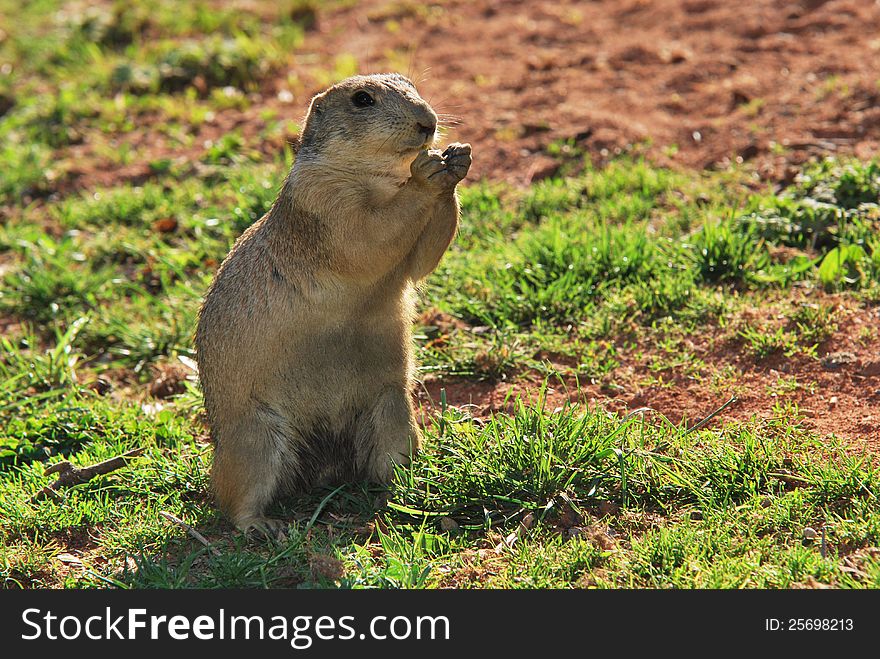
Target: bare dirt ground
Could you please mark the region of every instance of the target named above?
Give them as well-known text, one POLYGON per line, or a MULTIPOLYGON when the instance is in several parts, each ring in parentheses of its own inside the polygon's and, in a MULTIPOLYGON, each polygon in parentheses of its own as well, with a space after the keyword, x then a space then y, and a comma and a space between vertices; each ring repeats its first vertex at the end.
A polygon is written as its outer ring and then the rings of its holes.
POLYGON ((789 166, 812 154, 845 152, 867 157, 880 152, 880 3, 872 0, 751 0, 740 4, 719 0, 619 0, 535 2, 520 0, 453 0, 418 10, 416 3, 365 2, 321 19, 306 45, 324 53, 354 52, 365 71, 386 69, 389 53, 400 53, 425 95, 441 110, 461 117, 462 125, 452 132, 455 139, 479 144, 474 174, 522 184, 553 171, 553 162, 537 156, 553 141, 571 139, 599 159, 648 140, 651 159, 699 168, 722 166, 737 158, 753 161, 766 178, 781 179, 790 175, 789 166))
MULTIPOLYGON (((749 0, 743 4, 716 0, 560 0, 556 2, 529 2, 525 0, 447 0, 428 4, 406 0, 366 0, 338 9, 320 10, 302 48, 292 55, 289 67, 264 84, 249 108, 224 110, 200 127, 192 148, 168 147, 164 138, 147 127, 119 139, 138 150, 138 161, 122 166, 92 159, 88 144, 72 149, 80 167, 58 186, 64 190, 148 179, 149 161, 164 157, 196 159, 204 144, 235 128, 251 138, 264 126, 260 116, 268 107, 295 121, 304 114, 311 94, 320 90, 319 78, 341 54, 354 54, 360 73, 397 70, 411 74, 425 97, 441 112, 456 116, 461 124, 451 126, 448 138, 478 144, 472 175, 522 185, 556 172, 559 163, 545 153, 548 145, 568 139, 600 162, 625 150, 643 150, 656 163, 698 168, 723 167, 733 162, 751 161, 764 180, 785 181, 794 174, 794 166, 811 156, 844 153, 866 158, 880 152, 880 8, 878 0, 749 0), (301 81, 291 100, 290 75, 301 81)), ((260 145, 266 153, 284 148, 281 141, 260 145)))
MULTIPOLYGON (((692 427, 733 397, 737 399, 706 426, 725 421, 773 418, 792 403, 798 405, 799 426, 823 436, 833 434, 845 440, 855 440, 854 449, 875 452, 880 448, 880 334, 864 330, 880 326, 880 308, 865 308, 840 295, 823 294, 812 291, 803 297, 803 302, 821 302, 834 307, 840 324, 837 332, 817 348, 818 359, 802 354, 787 357, 780 353, 757 360, 730 329, 711 327, 685 341, 685 349, 669 368, 656 369, 652 364, 658 348, 643 339, 636 348, 619 352, 620 365, 599 382, 576 374, 549 381, 545 401, 548 411, 572 403, 600 406, 623 415, 644 407, 657 423, 663 422, 660 415, 673 424, 692 427)), ((517 396, 536 402, 543 383, 542 375, 525 373, 505 382, 427 379, 416 396, 426 411, 438 408, 441 389, 445 389, 448 405, 467 406, 475 417, 513 409, 517 396)), ((754 311, 751 319, 773 324, 776 319, 771 307, 754 311)), ((574 364, 541 355, 562 372, 570 372, 574 364)))
MULTIPOLYGON (((656 422, 661 423, 660 415, 677 426, 684 421, 691 428, 733 397, 737 398, 714 421, 745 421, 754 417, 769 420, 775 416, 774 406, 778 405, 782 415, 787 404, 794 403, 798 406, 801 427, 823 436, 833 434, 842 439, 859 440, 854 449, 880 449, 880 332, 866 333, 862 329, 880 326, 880 309, 859 307, 840 295, 809 295, 835 307, 840 318, 838 331, 818 348, 819 360, 802 354, 789 357, 779 354, 757 360, 729 330, 711 327, 687 340, 685 350, 671 368, 653 369, 651 357, 658 352, 656 347, 644 341, 619 356, 620 365, 599 382, 575 375, 548 381, 545 404, 549 411, 572 402, 600 407, 623 414, 647 407, 656 422)), ((426 410, 438 408, 441 389, 445 389, 448 405, 467 406, 476 417, 513 409, 517 396, 536 402, 543 382, 541 375, 524 373, 508 382, 445 380, 427 379, 416 395, 426 410)), ((573 364, 547 357, 561 372, 570 371, 573 364)), ((756 311, 753 315, 771 323, 775 319, 771 310, 756 311)))

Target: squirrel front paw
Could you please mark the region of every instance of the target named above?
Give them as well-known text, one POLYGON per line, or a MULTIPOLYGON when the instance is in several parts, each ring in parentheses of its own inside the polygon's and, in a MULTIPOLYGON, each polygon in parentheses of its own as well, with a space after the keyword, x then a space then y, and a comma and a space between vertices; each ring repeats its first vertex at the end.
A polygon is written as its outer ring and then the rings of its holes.
POLYGON ((444 151, 434 150, 426 150, 419 153, 411 166, 412 179, 418 182, 433 188, 442 190, 451 189, 466 176, 472 161, 470 144, 452 143, 444 151))

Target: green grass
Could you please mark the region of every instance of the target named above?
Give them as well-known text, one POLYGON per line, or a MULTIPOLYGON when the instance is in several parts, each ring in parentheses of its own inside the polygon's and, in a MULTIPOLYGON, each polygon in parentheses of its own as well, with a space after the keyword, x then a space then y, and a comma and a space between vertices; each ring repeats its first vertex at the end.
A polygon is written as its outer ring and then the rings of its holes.
MULTIPOLYGON (((626 417, 587 399, 579 382, 629 401, 627 368, 642 362, 646 387, 664 390, 696 383, 722 401, 742 392, 741 369, 782 359, 815 365, 824 346, 847 327, 847 309, 873 309, 880 301, 880 164, 840 160, 812 163, 786 191, 755 193, 749 172, 674 172, 626 154, 599 169, 569 149, 565 174, 524 189, 473 181, 461 187, 462 225, 457 240, 422 289, 421 316, 414 330, 420 377, 447 389, 515 385, 532 391, 529 401, 511 394, 499 413, 478 415, 468 404, 426 410, 425 449, 385 490, 358 483, 280 501, 272 513, 290 522, 286 541, 261 542, 236 534, 211 503, 208 479, 212 453, 191 361, 197 307, 217 267, 238 236, 269 208, 293 159, 283 141, 297 129, 276 110, 250 114, 248 123, 205 145, 196 136, 221 113, 243 113, 257 103, 264 83, 282 72, 325 3, 153 3, 149 11, 122 1, 73 11, 58 0, 0 1, 0 63, 13 66, 0 80, 0 316, 5 331, 0 344, 0 574, 5 587, 117 587, 566 588, 570 587, 785 588, 819 583, 848 588, 880 587, 880 514, 877 463, 862 456, 859 442, 812 435, 789 395, 817 387, 808 377, 779 372, 762 415, 693 429, 699 418, 672 423, 650 407, 626 417), (63 460, 86 466, 137 448, 145 452, 118 470, 66 490, 62 499, 32 497, 53 480, 44 470, 63 460), (141 158, 137 137, 146 125, 158 148, 144 180, 106 187, 70 182, 83 161, 113 170, 141 158), (178 374, 171 398, 151 394, 151 381, 166 370, 178 374), (169 512, 207 536, 207 548, 162 515, 169 512), (693 340, 738 356, 714 364, 693 340)), ((314 78, 328 83, 358 67, 344 54, 314 78)), ((870 346, 877 330, 863 325, 854 339, 870 346)), ((308 90, 290 76, 282 82, 298 98, 308 90)))
MULTIPOLYGON (((0 117, 0 135, 4 172, 0 179, 0 203, 50 195, 57 181, 65 179, 76 164, 62 157, 72 145, 89 145, 98 156, 101 142, 109 142, 103 153, 105 161, 126 150, 145 125, 154 126, 178 147, 192 146, 193 133, 211 117, 231 107, 244 109, 270 76, 279 75, 302 40, 306 24, 315 14, 302 11, 303 2, 282 2, 256 9, 252 3, 212 3, 200 1, 182 5, 174 0, 158 0, 147 9, 119 1, 91 7, 72 6, 60 0, 44 0, 26 3, 4 0, 0 4, 0 28, 6 36, 0 44, 0 63, 10 68, 0 79, 3 113, 0 117)), ((283 138, 284 125, 261 121, 277 140, 283 138)), ((304 91, 295 77, 288 82, 298 93, 304 91)))
MULTIPOLYGON (((473 419, 466 408, 447 407, 427 425, 426 449, 410 467, 399 469, 384 506, 375 507, 380 490, 356 484, 279 503, 275 513, 291 521, 287 540, 267 544, 241 537, 222 520, 209 499, 208 474, 211 457, 198 388, 190 382, 176 399, 154 400, 146 392, 152 367, 191 356, 196 308, 214 270, 238 234, 267 209, 289 161, 269 165, 220 163, 206 177, 190 176, 171 189, 158 182, 67 196, 51 204, 22 207, 0 231, 0 246, 7 260, 0 310, 24 329, 3 340, 0 375, 0 515, 4 520, 0 568, 6 586, 19 587, 525 587, 786 587, 816 581, 842 587, 880 587, 880 566, 870 549, 880 542, 877 466, 832 439, 821 440, 800 428, 797 409, 779 407, 775 416, 693 432, 649 412, 623 418, 581 401, 551 411, 541 397, 485 419, 473 419), (62 458, 85 466, 135 448, 146 450, 124 468, 64 492, 64 500, 30 500, 50 480, 42 471, 62 458), (195 542, 162 514, 171 512, 205 534, 219 554, 195 542), (804 528, 824 529, 825 541, 803 539, 804 528), (99 377, 112 382, 109 394, 91 386, 99 377), (173 231, 158 231, 156 222, 174 217, 173 231)), ((759 359, 777 352, 810 354, 837 329, 834 309, 827 304, 784 303, 793 281, 821 288, 820 260, 850 236, 848 225, 827 245, 801 246, 812 265, 792 277, 768 251, 778 241, 744 221, 759 209, 787 208, 791 197, 749 197, 741 211, 731 211, 741 191, 735 179, 687 176, 624 160, 525 191, 481 185, 463 188, 463 233, 426 286, 423 304, 456 323, 415 328, 422 375, 449 380, 560 377, 545 355, 566 358, 579 378, 611 378, 622 356, 648 337, 660 347, 651 369, 660 376, 682 365, 682 337, 708 323, 729 327, 759 359), (740 308, 759 302, 769 290, 781 296, 784 319, 776 328, 736 324, 740 308), (709 205, 681 202, 708 188, 717 194, 709 205)), ((845 283, 869 301, 876 287, 873 247, 866 241, 860 278, 845 283)), ((840 167, 824 165, 831 186, 840 167)))
POLYGON ((1 565, 7 586, 37 587, 49 585, 143 587, 429 587, 444 584, 476 586, 468 581, 474 570, 485 570, 482 587, 561 587, 579 585, 606 587, 787 587, 810 578, 843 586, 878 587, 877 561, 866 554, 859 578, 844 569, 843 556, 876 543, 880 525, 876 496, 880 475, 867 461, 848 457, 842 447, 818 442, 780 423, 697 433, 635 417, 620 419, 578 405, 550 415, 539 406, 524 406, 480 424, 452 409, 429 428, 428 449, 414 465, 399 471, 385 510, 373 510, 376 492, 354 485, 283 503, 276 512, 291 520, 287 540, 269 543, 250 541, 228 530, 206 498, 209 449, 193 440, 198 428, 179 406, 147 418, 134 407, 120 408, 85 394, 43 404, 30 423, 30 432, 74 426, 100 430, 67 435, 63 444, 43 445, 46 453, 65 453, 80 464, 96 462, 139 445, 148 450, 124 469, 67 491, 65 500, 30 503, 28 498, 45 483, 41 460, 22 461, 3 478, 0 504, 6 534, 1 565), (192 541, 159 515, 168 511, 207 534, 218 554, 192 541), (825 556, 819 542, 803 541, 803 528, 825 528, 825 556), (67 572, 55 556, 71 547, 81 562, 67 572))

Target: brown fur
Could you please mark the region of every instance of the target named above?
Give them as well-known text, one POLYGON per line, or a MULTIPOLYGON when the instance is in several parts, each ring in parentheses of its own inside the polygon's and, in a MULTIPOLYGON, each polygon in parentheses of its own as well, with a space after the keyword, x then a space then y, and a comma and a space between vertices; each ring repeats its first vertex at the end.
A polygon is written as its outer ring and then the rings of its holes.
POLYGON ((278 524, 264 517, 266 507, 280 493, 348 479, 389 480, 393 462, 406 462, 418 447, 420 436, 410 397, 413 369, 410 331, 416 282, 431 272, 452 240, 459 220, 455 188, 470 166, 470 145, 453 144, 443 152, 425 149, 435 140, 436 115, 406 78, 393 74, 350 78, 314 98, 307 115, 296 161, 272 209, 241 236, 217 272, 200 312, 196 340, 200 377, 215 445, 212 479, 217 502, 239 528, 271 529, 278 524), (373 104, 361 107, 354 102, 357 92, 367 92, 373 104))

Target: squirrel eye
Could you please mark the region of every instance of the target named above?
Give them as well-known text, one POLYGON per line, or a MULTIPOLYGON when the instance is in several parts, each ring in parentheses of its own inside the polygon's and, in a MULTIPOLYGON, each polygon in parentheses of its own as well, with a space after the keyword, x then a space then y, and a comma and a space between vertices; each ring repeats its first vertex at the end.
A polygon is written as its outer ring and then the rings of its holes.
POLYGON ((360 91, 353 95, 352 100, 353 104, 357 107, 362 108, 368 107, 374 105, 374 100, 372 96, 366 92, 360 91))

